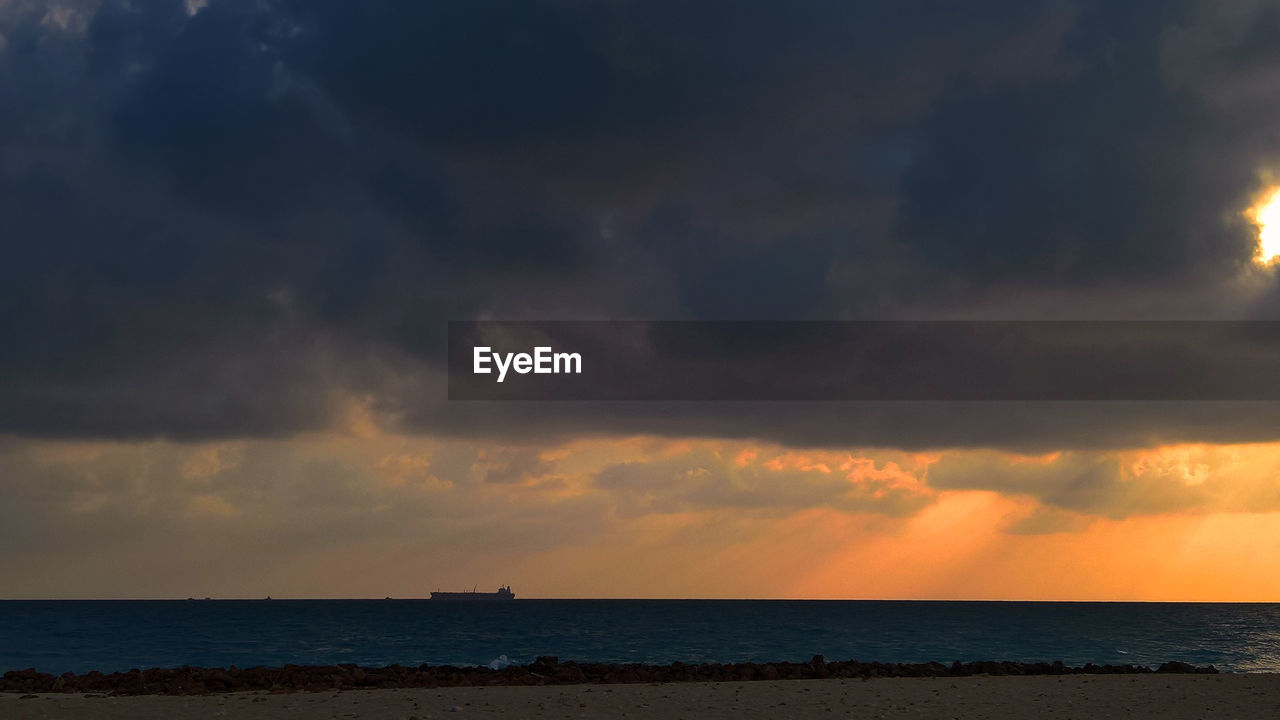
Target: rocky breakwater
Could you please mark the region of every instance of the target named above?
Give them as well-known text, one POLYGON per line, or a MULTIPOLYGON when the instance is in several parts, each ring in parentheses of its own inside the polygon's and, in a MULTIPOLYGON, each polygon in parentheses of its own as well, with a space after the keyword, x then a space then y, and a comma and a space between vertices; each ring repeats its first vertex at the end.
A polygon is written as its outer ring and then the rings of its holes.
POLYGON ((5 672, 0 682, 0 693, 98 693, 116 695, 164 694, 179 695, 250 691, 283 692, 349 690, 365 688, 425 688, 451 686, 538 685, 605 683, 703 682, 833 678, 954 677, 981 675, 1042 675, 1176 673, 1216 673, 1214 666, 1198 667, 1183 662, 1166 662, 1158 667, 1098 665, 1068 666, 1061 663, 1033 663, 986 661, 946 665, 937 662, 912 664, 847 661, 827 661, 820 655, 805 663, 778 662, 768 663, 689 664, 677 662, 666 665, 561 662, 555 657, 545 656, 528 665, 493 670, 486 667, 431 665, 367 668, 354 665, 227 668, 177 667, 106 673, 96 671, 55 675, 30 669, 5 672))

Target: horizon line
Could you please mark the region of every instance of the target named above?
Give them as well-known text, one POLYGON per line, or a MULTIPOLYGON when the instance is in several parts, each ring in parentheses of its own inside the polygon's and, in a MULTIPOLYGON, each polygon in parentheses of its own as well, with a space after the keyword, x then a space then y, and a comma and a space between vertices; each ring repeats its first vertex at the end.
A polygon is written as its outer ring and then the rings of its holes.
MULTIPOLYGON (((593 597, 547 596, 529 597, 521 596, 511 600, 557 601, 683 602, 692 601, 723 602, 899 602, 932 603, 1113 604, 1280 604, 1280 599, 1274 600, 1085 599, 968 598, 894 598, 860 597, 838 598, 808 597, 593 597)), ((226 596, 180 597, 161 596, 139 597, 1 597, 0 602, 191 602, 224 601, 248 602, 287 601, 431 601, 430 596, 379 596, 267 596, 254 597, 226 596)))

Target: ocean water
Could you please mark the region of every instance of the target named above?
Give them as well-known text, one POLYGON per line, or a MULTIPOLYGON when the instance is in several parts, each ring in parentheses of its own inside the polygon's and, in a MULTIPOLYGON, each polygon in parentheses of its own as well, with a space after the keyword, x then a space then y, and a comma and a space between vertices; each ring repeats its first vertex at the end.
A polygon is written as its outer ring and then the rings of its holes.
POLYGON ((355 663, 368 666, 434 664, 483 665, 505 654, 513 663, 529 663, 538 655, 558 655, 562 660, 660 663, 681 662, 806 661, 817 653, 831 660, 900 662, 1001 660, 1153 665, 1168 660, 1214 665, 1227 672, 1280 671, 1280 604, 1079 603, 860 601, 580 600, 521 600, 505 603, 444 603, 422 600, 7 601, 0 601, 0 671, 30 667, 53 673, 154 667, 355 663))

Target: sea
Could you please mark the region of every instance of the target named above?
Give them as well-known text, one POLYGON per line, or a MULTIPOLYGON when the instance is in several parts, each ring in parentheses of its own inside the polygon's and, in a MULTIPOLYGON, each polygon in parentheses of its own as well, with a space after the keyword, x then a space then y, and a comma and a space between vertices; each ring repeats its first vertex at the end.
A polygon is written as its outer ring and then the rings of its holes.
POLYGON ((193 666, 279 666, 284 664, 435 665, 484 665, 527 664, 542 654, 580 662, 669 663, 804 661, 821 654, 829 661, 936 662, 995 660, 1151 665, 1176 660, 1233 672, 1280 672, 1280 604, 741 600, 584 600, 520 599, 508 602, 471 603, 422 600, 214 600, 0 600, 0 671, 31 668, 50 673, 127 670, 133 668, 193 666))

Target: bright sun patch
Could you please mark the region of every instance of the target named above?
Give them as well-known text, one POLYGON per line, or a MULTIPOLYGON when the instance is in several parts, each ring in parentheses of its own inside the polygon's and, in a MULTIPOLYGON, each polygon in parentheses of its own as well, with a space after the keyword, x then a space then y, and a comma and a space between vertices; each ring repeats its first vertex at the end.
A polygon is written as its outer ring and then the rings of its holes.
POLYGON ((1280 188, 1274 188, 1263 195, 1259 203, 1250 210, 1249 215, 1259 228, 1259 236, 1258 259, 1264 263, 1270 263, 1280 256, 1280 188))

